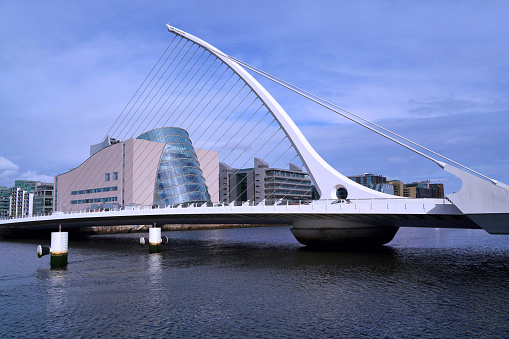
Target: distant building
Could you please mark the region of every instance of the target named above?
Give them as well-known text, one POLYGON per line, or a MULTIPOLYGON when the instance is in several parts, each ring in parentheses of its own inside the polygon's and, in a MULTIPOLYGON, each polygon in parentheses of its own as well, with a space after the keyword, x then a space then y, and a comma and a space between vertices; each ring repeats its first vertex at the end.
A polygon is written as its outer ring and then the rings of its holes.
POLYGON ((36 186, 41 183, 39 181, 25 180, 15 180, 15 184, 13 188, 10 189, 9 200, 9 216, 15 218, 31 216, 33 215, 33 203, 34 193, 36 186))
POLYGON ((403 189, 404 195, 402 196, 406 197, 413 198, 431 198, 431 190, 429 187, 429 182, 427 181, 421 181, 419 182, 415 182, 407 184, 404 185, 404 191, 403 189))
POLYGON ((51 214, 53 210, 53 201, 54 183, 38 183, 35 187, 33 202, 33 214, 36 215, 47 214, 51 214))
POLYGON ((267 204, 294 202, 303 201, 310 201, 313 197, 313 187, 310 179, 307 173, 303 172, 302 168, 291 163, 288 169, 271 168, 266 162, 258 158, 254 158, 254 168, 237 169, 232 168, 224 163, 219 163, 219 174, 220 196, 221 202, 225 203, 251 201, 258 203, 263 201, 267 204))
POLYGON ((386 183, 386 177, 384 177, 380 175, 376 175, 369 173, 364 173, 363 175, 349 176, 347 177, 350 179, 366 187, 370 187, 372 185, 384 183, 386 183))
POLYGON ((348 176, 348 178, 364 186, 380 192, 389 194, 394 195, 394 185, 387 183, 386 178, 380 175, 376 175, 369 173, 365 173, 362 175, 352 176, 348 176))
POLYGON ((12 190, 6 187, 0 187, 0 218, 4 218, 9 217, 9 198, 11 191, 12 190))
POLYGON ((391 181, 387 181, 387 183, 392 185, 394 190, 394 195, 399 196, 404 196, 404 185, 401 181, 397 180, 393 180, 391 181))
POLYGON ((14 187, 19 188, 28 192, 29 193, 33 193, 35 190, 37 184, 41 184, 40 183, 39 181, 25 180, 15 180, 15 184, 14 187))
POLYGON ((34 193, 31 193, 19 187, 12 187, 9 198, 9 216, 13 218, 19 218, 23 217, 32 216, 33 212, 33 201, 34 193))
POLYGON ((431 184, 431 180, 425 181, 414 182, 406 184, 398 180, 386 181, 386 177, 369 173, 364 173, 363 175, 351 176, 347 177, 362 185, 381 192, 391 194, 398 196, 413 198, 444 198, 444 184, 431 184))
POLYGON ((436 184, 429 184, 429 187, 431 191, 431 197, 434 198, 444 198, 444 184, 438 183, 436 184))
POLYGON ((388 183, 379 183, 377 184, 371 184, 370 188, 383 193, 394 195, 394 186, 388 183))

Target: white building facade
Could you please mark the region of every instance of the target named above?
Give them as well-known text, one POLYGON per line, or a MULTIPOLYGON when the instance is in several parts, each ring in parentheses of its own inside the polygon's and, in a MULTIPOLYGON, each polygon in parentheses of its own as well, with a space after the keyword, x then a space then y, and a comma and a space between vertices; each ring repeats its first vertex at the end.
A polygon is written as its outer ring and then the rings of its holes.
POLYGON ((33 202, 34 194, 22 189, 18 187, 11 188, 11 193, 9 199, 9 216, 12 218, 18 218, 32 216, 33 214, 33 202))

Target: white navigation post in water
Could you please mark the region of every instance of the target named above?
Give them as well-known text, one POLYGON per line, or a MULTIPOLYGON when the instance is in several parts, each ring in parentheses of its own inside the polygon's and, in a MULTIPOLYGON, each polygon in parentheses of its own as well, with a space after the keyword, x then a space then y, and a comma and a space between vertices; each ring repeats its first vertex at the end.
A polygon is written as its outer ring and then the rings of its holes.
POLYGON ((161 236, 161 228, 157 228, 155 224, 154 223, 154 227, 149 229, 149 253, 157 253, 161 252, 162 239, 161 236))
POLYGON ((59 232, 52 232, 51 235, 50 263, 52 267, 63 267, 67 266, 68 260, 68 232, 61 232, 61 227, 59 232))
POLYGON ((168 243, 168 238, 165 236, 161 236, 161 228, 156 227, 156 223, 154 223, 154 227, 150 228, 149 229, 149 235, 148 239, 143 237, 140 238, 140 245, 144 245, 149 244, 149 253, 160 253, 161 251, 161 246, 168 243))
POLYGON ((68 262, 68 232, 61 232, 61 226, 59 226, 59 232, 51 232, 51 246, 45 246, 39 245, 37 249, 37 254, 39 258, 45 255, 50 254, 50 264, 52 268, 66 267, 68 262))

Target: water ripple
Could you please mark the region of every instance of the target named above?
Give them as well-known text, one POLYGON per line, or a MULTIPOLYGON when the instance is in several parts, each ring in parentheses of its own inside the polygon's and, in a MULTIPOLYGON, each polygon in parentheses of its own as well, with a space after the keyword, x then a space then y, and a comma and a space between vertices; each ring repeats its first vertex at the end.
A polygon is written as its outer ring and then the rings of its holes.
POLYGON ((134 234, 112 236, 92 237, 86 241, 71 241, 67 270, 50 270, 47 258, 37 259, 35 255, 36 244, 31 241, 4 241, 1 245, 0 301, 0 336, 5 337, 29 337, 42 336, 65 337, 201 337, 212 338, 237 337, 308 337, 319 338, 342 337, 509 337, 509 307, 506 301, 509 289, 509 238, 492 236, 479 232, 404 229, 388 247, 374 251, 342 252, 308 250, 295 241, 287 228, 267 228, 205 231, 169 232, 170 242, 161 254, 149 255, 146 247, 140 247, 134 234))

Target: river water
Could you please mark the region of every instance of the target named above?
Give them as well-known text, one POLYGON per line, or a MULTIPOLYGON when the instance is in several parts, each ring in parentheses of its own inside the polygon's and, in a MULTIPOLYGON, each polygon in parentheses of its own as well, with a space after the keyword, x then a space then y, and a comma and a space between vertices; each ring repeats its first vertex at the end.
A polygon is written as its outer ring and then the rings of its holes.
POLYGON ((162 232, 171 239, 160 254, 148 254, 148 248, 137 245, 140 234, 93 236, 84 241, 69 241, 69 266, 63 270, 50 270, 49 257, 36 258, 36 246, 50 240, 0 240, 0 337, 66 337, 194 337, 217 338, 231 337, 344 338, 373 337, 435 338, 458 337, 509 337, 509 236, 490 235, 481 230, 418 229, 402 228, 389 245, 367 253, 312 251, 297 243, 287 227, 263 228, 173 232, 162 232))

